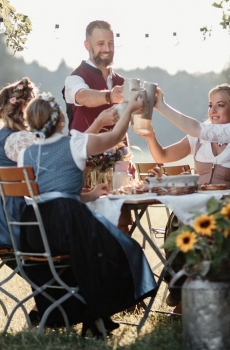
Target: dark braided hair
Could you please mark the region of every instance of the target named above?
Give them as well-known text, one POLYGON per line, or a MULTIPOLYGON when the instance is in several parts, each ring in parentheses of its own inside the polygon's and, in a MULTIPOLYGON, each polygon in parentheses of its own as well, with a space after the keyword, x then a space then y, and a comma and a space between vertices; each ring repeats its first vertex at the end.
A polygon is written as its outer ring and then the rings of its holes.
POLYGON ((34 98, 38 91, 38 89, 35 85, 28 77, 24 77, 19 81, 9 84, 0 91, 0 118, 4 123, 5 126, 18 131, 27 129, 24 123, 24 110, 30 100, 34 98))

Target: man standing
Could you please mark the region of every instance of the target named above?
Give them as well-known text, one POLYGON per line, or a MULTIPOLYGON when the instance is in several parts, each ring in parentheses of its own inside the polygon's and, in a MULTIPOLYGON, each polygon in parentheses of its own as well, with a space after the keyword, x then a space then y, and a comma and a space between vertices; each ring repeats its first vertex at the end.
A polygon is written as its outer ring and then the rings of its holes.
MULTIPOLYGON (((121 103, 123 100, 123 86, 124 78, 115 72, 111 67, 113 63, 114 49, 114 38, 113 31, 110 24, 105 21, 97 20, 89 23, 86 29, 86 39, 84 43, 86 49, 89 53, 89 59, 81 63, 65 80, 65 86, 63 90, 63 96, 66 102, 67 109, 66 109, 69 120, 69 129, 75 129, 79 131, 84 132, 91 126, 94 121, 102 111, 110 107, 115 103, 121 103)), ((131 212, 123 206, 118 226, 122 230, 128 234, 129 229, 128 225, 132 224, 131 212)), ((118 120, 116 115, 112 121, 105 117, 103 121, 103 126, 99 132, 103 132, 110 131, 118 120)), ((124 142, 128 145, 128 139, 126 135, 124 142)), ((130 166, 131 171, 134 172, 134 167, 130 166)))
MULTIPOLYGON (((82 61, 80 65, 66 79, 63 93, 67 106, 67 112, 69 119, 69 129, 75 129, 83 132, 87 130, 101 112, 115 103, 119 103, 123 101, 123 92, 122 85, 125 79, 111 69, 113 63, 114 49, 114 37, 111 25, 107 22, 98 20, 89 23, 86 29, 86 39, 84 43, 85 47, 89 53, 89 59, 86 61, 82 61)), ((104 126, 100 132, 112 130, 113 125, 104 126)))

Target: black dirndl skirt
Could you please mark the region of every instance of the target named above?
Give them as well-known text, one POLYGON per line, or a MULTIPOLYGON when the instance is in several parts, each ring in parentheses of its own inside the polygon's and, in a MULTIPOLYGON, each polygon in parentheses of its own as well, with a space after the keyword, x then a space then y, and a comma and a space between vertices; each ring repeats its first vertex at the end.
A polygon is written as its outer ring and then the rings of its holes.
MULTIPOLYGON (((90 210, 87 205, 74 199, 64 198, 58 198, 38 205, 39 206, 52 254, 70 254, 71 260, 71 270, 66 275, 69 284, 79 286, 82 294, 86 301, 88 310, 93 318, 106 317, 135 305, 148 296, 154 296, 157 286, 152 271, 139 243, 121 231, 101 215, 90 210)), ((43 244, 40 237, 39 232, 35 232, 35 226, 23 226, 20 237, 21 247, 23 251, 43 252, 43 244)), ((81 322, 85 306, 78 302, 74 305, 73 298, 67 302, 70 304, 67 311, 71 324, 81 322)), ((35 219, 32 206, 27 206, 23 214, 23 220, 30 221, 35 219)), ((44 266, 42 271, 36 274, 30 271, 30 276, 41 284, 45 281, 44 266)), ((47 301, 35 300, 42 314, 47 306, 47 301)))

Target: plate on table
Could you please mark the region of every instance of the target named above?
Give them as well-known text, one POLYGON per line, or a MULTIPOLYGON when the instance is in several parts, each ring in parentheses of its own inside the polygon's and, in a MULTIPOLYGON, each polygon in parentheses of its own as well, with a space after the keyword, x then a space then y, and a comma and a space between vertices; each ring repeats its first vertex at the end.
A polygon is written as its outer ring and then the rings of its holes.
POLYGON ((223 194, 228 195, 230 194, 230 190, 198 190, 197 193, 204 194, 223 194))
POLYGON ((143 193, 141 194, 135 194, 127 195, 125 194, 121 195, 123 194, 118 195, 108 194, 107 198, 108 197, 110 199, 117 199, 132 200, 135 196, 135 199, 148 199, 152 197, 152 196, 156 196, 158 194, 154 193, 143 193))

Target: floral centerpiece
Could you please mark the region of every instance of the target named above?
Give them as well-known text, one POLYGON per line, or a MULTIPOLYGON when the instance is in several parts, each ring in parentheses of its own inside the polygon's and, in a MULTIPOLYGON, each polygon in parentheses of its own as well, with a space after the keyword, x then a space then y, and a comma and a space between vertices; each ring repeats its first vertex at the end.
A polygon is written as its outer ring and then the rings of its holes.
POLYGON ((114 164, 120 161, 129 161, 133 155, 129 147, 126 146, 124 142, 120 142, 116 147, 112 148, 101 154, 93 156, 88 157, 86 164, 86 186, 93 187, 98 183, 107 183, 112 190, 113 176, 113 172, 114 164))
POLYGON ((103 153, 98 155, 88 157, 87 164, 88 169, 88 173, 90 173, 95 170, 97 170, 101 172, 104 172, 113 167, 116 162, 126 160, 124 161, 129 161, 132 157, 133 156, 132 152, 129 147, 128 147, 122 142, 120 142, 117 146, 111 149, 110 149, 103 153))
POLYGON ((169 235, 165 242, 163 247, 167 250, 173 250, 176 248, 184 254, 185 260, 184 270, 187 275, 196 277, 197 276, 210 281, 230 281, 230 200, 217 201, 216 199, 212 198, 207 203, 207 213, 195 213, 194 220, 191 225, 184 225, 169 235))

